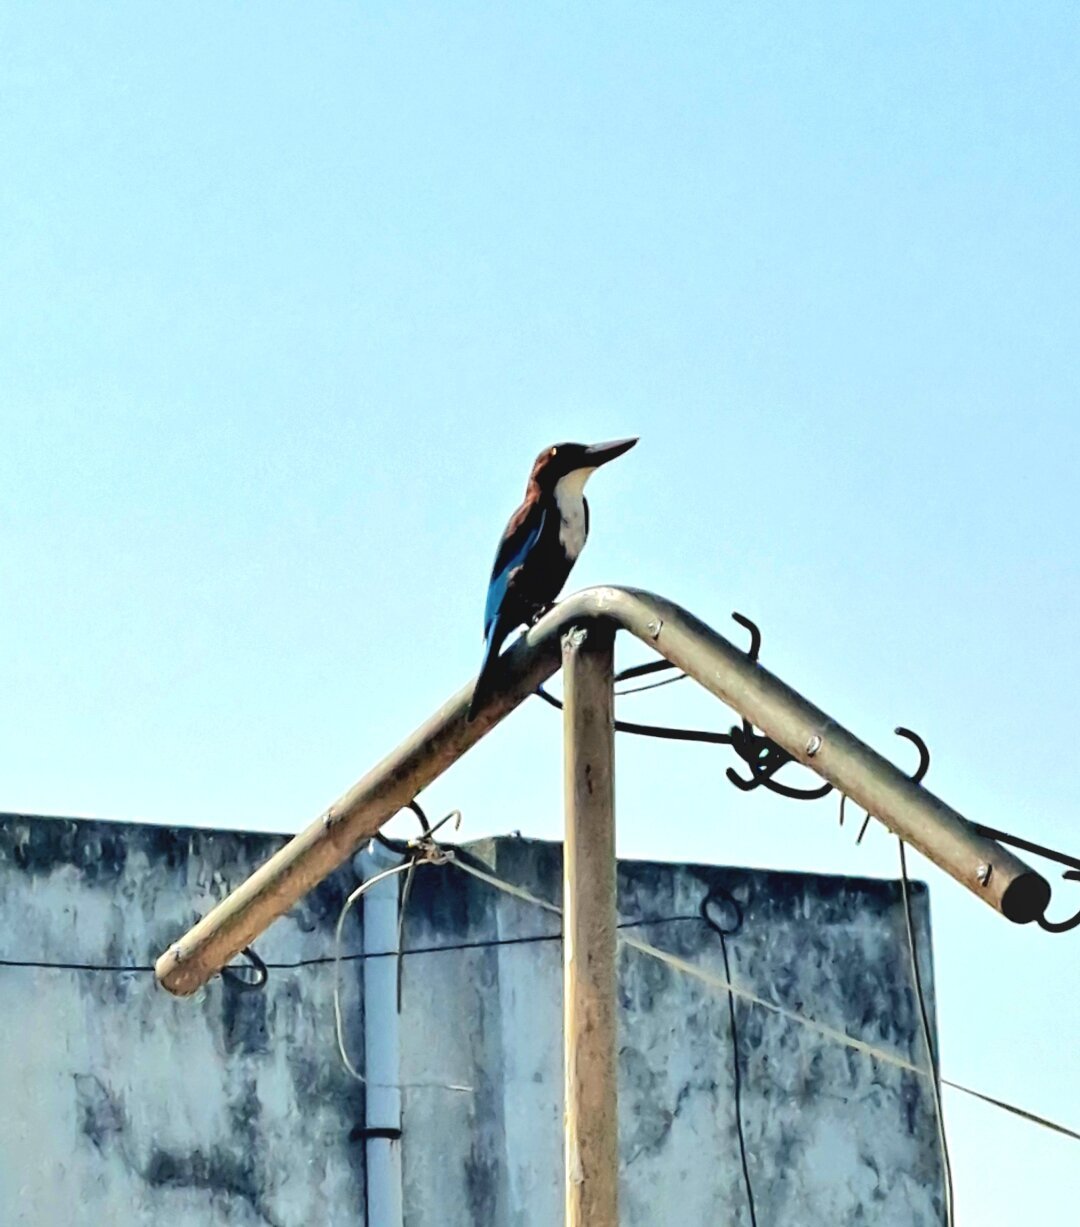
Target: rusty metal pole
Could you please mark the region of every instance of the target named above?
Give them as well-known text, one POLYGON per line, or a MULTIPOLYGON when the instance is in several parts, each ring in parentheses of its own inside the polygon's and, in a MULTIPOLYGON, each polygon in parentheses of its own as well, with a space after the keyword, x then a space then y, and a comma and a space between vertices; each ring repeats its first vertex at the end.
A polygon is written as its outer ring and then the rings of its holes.
POLYGON ((616 1006, 616 938, 617 934, 614 796, 613 624, 594 619, 587 626, 570 628, 563 640, 565 772, 564 923, 565 1227, 618 1227, 617 1011, 616 1006))

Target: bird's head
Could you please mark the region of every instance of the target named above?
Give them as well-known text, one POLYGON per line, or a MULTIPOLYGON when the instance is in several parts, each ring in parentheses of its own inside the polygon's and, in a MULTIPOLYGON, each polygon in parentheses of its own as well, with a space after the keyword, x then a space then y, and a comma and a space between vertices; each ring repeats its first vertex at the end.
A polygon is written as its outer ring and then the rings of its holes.
POLYGON ((578 476, 582 486, 595 469, 624 454, 636 444, 638 438, 629 438, 592 445, 566 442, 557 444, 542 451, 535 461, 530 478, 530 484, 535 483, 542 492, 552 492, 560 480, 571 475, 578 476))

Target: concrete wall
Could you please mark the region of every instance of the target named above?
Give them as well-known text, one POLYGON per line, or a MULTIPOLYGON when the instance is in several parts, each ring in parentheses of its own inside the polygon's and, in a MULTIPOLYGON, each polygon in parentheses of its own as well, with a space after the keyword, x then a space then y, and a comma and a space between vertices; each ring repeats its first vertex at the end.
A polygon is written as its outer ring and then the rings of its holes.
MULTIPOLYGON (((549 1227, 562 1221, 561 966, 558 920, 457 872, 422 870, 405 929, 406 947, 507 942, 405 959, 402 1080, 417 1083, 462 1083, 476 1088, 471 1096, 421 1085, 406 1091, 403 1123, 407 1221, 416 1227, 549 1227)), ((928 1227, 942 1223, 942 1176, 930 1088, 924 1081, 754 1006, 736 1006, 745 1132, 758 1221, 764 1227, 928 1227)), ((762 996, 915 1062, 921 1061, 920 1021, 910 982, 901 894, 895 882, 625 861, 618 872, 621 921, 657 920, 629 931, 722 977, 720 938, 698 917, 702 900, 715 884, 727 889, 742 906, 743 928, 727 940, 734 980, 762 996)), ((620 1082, 621 1220, 625 1227, 688 1227, 749 1224, 735 1127, 731 1027, 726 995, 633 950, 624 950, 620 963, 621 1025, 620 1082)), ((541 898, 559 899, 560 846, 506 839, 471 847, 499 876, 525 885, 541 898)), ((924 885, 913 891, 925 984, 932 995, 928 903, 924 885)))
MULTIPOLYGON (((0 967, 0 1021, 6 1041, 0 1048, 0 1223, 52 1227, 151 1224, 172 1227, 364 1224, 363 1144, 349 1134, 363 1120, 361 1089, 340 1067, 332 1037, 330 966, 272 972, 265 993, 240 993, 218 980, 195 999, 178 1000, 156 987, 152 974, 0 967)), ((275 837, 123 824, 10 817, 0 818, 0 958, 50 962, 146 965, 200 914, 283 843, 275 837)), ((263 957, 281 961, 328 954, 347 874, 328 881, 258 944, 263 957)), ((346 1006, 356 1019, 360 1005, 351 991, 346 1006)))
MULTIPOLYGON (((8 1041, 0 1052, 0 1222, 7 1224, 329 1225, 364 1224, 363 1091, 341 1070, 333 1043, 330 966, 272 970, 265 993, 240 993, 218 979, 197 998, 179 1002, 155 987, 151 973, 0 967, 0 1015, 8 1041)), ((410 1227, 553 1227, 561 1221, 561 984, 557 920, 449 868, 419 871, 406 922, 402 1022, 403 1138, 406 1220, 410 1227)), ((923 1081, 755 1007, 737 1009, 745 1129, 759 1223, 805 1227, 927 1227, 941 1223, 941 1175, 930 1093, 923 1081)), ((697 916, 703 896, 718 883, 740 900, 744 925, 727 943, 736 979, 763 996, 916 1061, 920 1059, 918 1014, 910 988, 899 891, 893 883, 628 862, 620 867, 620 908, 624 921, 654 920, 632 932, 722 976, 720 938, 697 916)), ((167 943, 282 842, 274 837, 91 822, 0 817, 0 958, 48 962, 147 965, 167 943)), ((749 1224, 734 1125, 731 1028, 724 994, 629 950, 622 955, 621 1135, 624 1227, 749 1224)), ((330 955, 334 922, 352 874, 343 871, 258 941, 265 960, 287 962, 330 955)), ((559 846, 509 838, 470 846, 472 855, 541 896, 557 900, 561 868, 559 846)), ((362 1058, 359 963, 348 964, 345 1006, 354 1056, 362 1058)), ((915 887, 915 909, 929 985, 929 923, 925 890, 915 887)), ((360 950, 360 922, 349 925, 348 949, 360 950)))

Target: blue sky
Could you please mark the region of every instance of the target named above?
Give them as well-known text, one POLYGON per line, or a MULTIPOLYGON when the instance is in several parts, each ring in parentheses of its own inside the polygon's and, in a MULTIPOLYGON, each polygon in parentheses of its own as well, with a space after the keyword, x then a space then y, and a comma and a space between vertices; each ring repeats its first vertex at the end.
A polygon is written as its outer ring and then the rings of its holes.
MULTIPOLYGON (((973 818, 1079 852, 1075 733, 1080 716, 1080 558, 1076 469, 1080 451, 1080 69, 1076 6, 968 3, 888 5, 802 4, 9 5, 0 12, 0 583, 0 809, 287 830, 302 826, 468 677, 478 664, 483 593, 496 539, 538 449, 554 441, 640 434, 641 444, 590 484, 594 531, 573 583, 626 582, 667 594, 723 630, 737 608, 763 626, 765 664, 899 763, 913 756, 890 732, 900 722, 921 730, 935 753, 928 786, 973 818)), ((931 884, 944 1072, 1078 1125, 1076 943, 1008 925, 916 858, 931 884)), ((619 743, 620 853, 894 876, 896 847, 877 829, 855 850, 830 801, 802 807, 733 792, 719 751, 619 743)), ((1080 1192, 1075 1146, 948 1096, 961 1221, 1068 1223, 1080 1192)), ((463 808, 466 834, 560 832, 559 722, 537 701, 430 789, 430 809, 463 808)), ((687 683, 624 700, 627 715, 727 725, 728 714, 687 683)))

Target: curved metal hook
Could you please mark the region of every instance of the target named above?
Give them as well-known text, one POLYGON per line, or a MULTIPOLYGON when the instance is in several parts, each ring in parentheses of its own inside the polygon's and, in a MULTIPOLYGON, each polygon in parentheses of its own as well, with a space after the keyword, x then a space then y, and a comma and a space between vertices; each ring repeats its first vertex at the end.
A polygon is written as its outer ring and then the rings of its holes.
MULTIPOLYGON (((920 784, 927 774, 930 764, 930 751, 922 737, 912 730, 903 726, 899 726, 893 731, 898 735, 907 739, 915 745, 919 753, 920 759, 919 764, 914 773, 910 777, 913 783, 920 784)), ((856 840, 856 846, 860 845, 867 831, 872 816, 868 811, 861 825, 856 840)), ((843 825, 844 815, 844 802, 847 798, 842 798, 841 805, 840 824, 843 825)))
MULTIPOLYGON (((1080 926, 1080 910, 1072 918, 1059 922, 1050 921, 1044 916, 1038 918, 1038 925, 1046 931, 1053 933, 1067 932, 1080 926)), ((1080 871, 1070 870, 1063 874, 1064 880, 1080 881, 1080 871)))
POLYGON ((222 967, 221 972, 222 978, 238 991, 245 992, 262 990, 268 981, 268 967, 251 947, 245 947, 241 952, 255 971, 254 979, 248 979, 240 974, 236 969, 228 965, 222 967))
POLYGON ((430 834, 432 829, 431 825, 425 813, 417 801, 414 799, 406 806, 417 816, 424 834, 430 834))
MULTIPOLYGON (((419 822, 424 836, 430 835, 432 831, 431 825, 424 811, 417 801, 413 799, 404 807, 412 811, 416 816, 419 822)), ((373 837, 375 841, 388 850, 397 853, 402 853, 403 845, 407 846, 407 841, 396 841, 385 835, 380 831, 376 831, 373 837)))
MULTIPOLYGON (((634 666, 618 671, 612 679, 615 684, 660 672, 679 668, 670 661, 661 659, 634 666)), ((753 661, 757 661, 762 639, 760 630, 751 620, 735 611, 731 617, 751 634, 751 643, 746 655, 753 661)))
POLYGON ((921 783, 929 770, 930 762, 930 751, 921 736, 912 730, 899 725, 894 731, 898 735, 912 742, 918 750, 920 755, 920 762, 918 767, 911 777, 912 781, 917 784, 921 783))
POLYGON ((702 900, 699 911, 702 920, 722 938, 735 935, 742 928, 744 920, 743 907, 729 890, 715 881, 702 900), (726 905, 732 910, 729 924, 711 914, 710 909, 714 905, 726 905))
POLYGON ((761 632, 755 623, 748 618, 738 612, 733 612, 731 617, 740 625, 750 633, 751 639, 751 644, 747 654, 751 660, 757 662, 762 640, 761 632))
POLYGON ((774 778, 777 772, 793 760, 793 756, 765 735, 756 733, 750 723, 745 720, 741 726, 733 726, 730 731, 730 741, 737 754, 749 765, 751 777, 748 781, 742 778, 731 768, 726 768, 726 776, 731 783, 743 791, 750 791, 762 785, 770 791, 792 800, 814 800, 826 796, 832 789, 832 784, 826 783, 813 789, 801 789, 782 783, 774 778))

